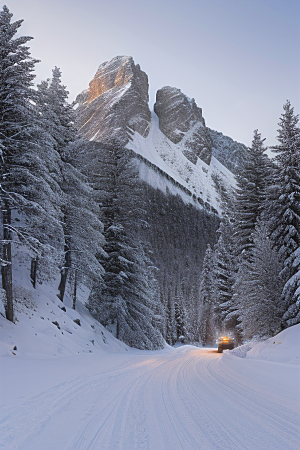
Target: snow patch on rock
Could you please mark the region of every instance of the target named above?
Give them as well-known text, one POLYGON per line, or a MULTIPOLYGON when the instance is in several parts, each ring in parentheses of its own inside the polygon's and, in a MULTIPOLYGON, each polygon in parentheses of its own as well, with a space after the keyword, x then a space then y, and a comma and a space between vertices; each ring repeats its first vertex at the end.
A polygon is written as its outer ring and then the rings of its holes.
MULTIPOLYGON (((137 153, 162 170, 174 180, 189 190, 196 198, 200 197, 204 203, 206 202, 218 211, 220 211, 219 199, 213 181, 213 176, 217 174, 224 182, 225 185, 231 187, 236 185, 234 175, 213 156, 210 165, 198 158, 196 165, 187 159, 183 153, 184 139, 176 145, 169 139, 168 139, 160 129, 157 115, 152 111, 149 134, 146 138, 142 137, 139 133, 135 132, 126 147, 137 153)), ((148 171, 141 167, 140 175, 143 180, 149 182, 152 186, 165 191, 166 187, 171 184, 164 181, 163 183, 159 175, 150 175, 148 171)), ((192 197, 186 194, 179 189, 176 189, 176 193, 180 195, 185 202, 195 203, 192 197)))

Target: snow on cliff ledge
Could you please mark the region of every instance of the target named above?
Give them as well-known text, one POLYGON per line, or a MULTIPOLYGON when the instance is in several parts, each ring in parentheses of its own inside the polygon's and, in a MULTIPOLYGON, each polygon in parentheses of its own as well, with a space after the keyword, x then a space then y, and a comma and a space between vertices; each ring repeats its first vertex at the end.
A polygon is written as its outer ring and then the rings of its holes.
MULTIPOLYGON (((216 190, 212 179, 213 175, 218 175, 223 181, 225 186, 232 187, 236 186, 234 175, 213 156, 210 165, 208 165, 198 157, 196 165, 191 162, 184 156, 182 146, 185 141, 175 144, 164 135, 159 128, 159 122, 156 114, 152 112, 149 134, 146 138, 135 132, 126 147, 132 150, 159 168, 177 182, 186 188, 198 198, 199 197, 205 202, 218 211, 220 211, 220 207, 216 190)), ((143 165, 139 176, 154 187, 163 190, 162 183, 150 168, 148 172, 143 165)), ((175 192, 181 195, 184 201, 193 203, 193 199, 179 190, 175 192)))

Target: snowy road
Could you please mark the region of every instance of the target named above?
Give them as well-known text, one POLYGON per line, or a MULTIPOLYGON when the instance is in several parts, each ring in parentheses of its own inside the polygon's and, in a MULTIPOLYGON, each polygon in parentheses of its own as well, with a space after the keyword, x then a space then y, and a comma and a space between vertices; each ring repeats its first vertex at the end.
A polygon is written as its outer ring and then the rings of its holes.
MULTIPOLYGON (((90 355, 94 360, 92 364, 81 367, 77 374, 73 367, 65 370, 69 374, 58 383, 54 379, 48 387, 42 386, 31 396, 2 407, 0 427, 0 448, 24 450, 145 450, 239 449, 258 450, 277 450, 299 449, 299 393, 295 392, 299 375, 299 366, 272 362, 248 360, 224 354, 223 358, 213 349, 199 349, 188 345, 175 350, 156 352, 130 352, 121 356, 115 355, 116 361, 105 367, 99 361, 99 356, 90 355)), ((53 374, 59 379, 59 365, 54 360, 51 364, 53 374)), ((45 375, 40 372, 35 375, 37 380, 45 375)), ((43 366, 45 371, 50 370, 50 364, 43 366)))

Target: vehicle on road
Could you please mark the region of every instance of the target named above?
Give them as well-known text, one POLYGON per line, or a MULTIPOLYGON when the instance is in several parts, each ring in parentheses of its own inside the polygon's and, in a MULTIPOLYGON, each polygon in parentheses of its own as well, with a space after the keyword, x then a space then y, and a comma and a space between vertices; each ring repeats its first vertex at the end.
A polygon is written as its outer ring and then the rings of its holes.
POLYGON ((218 338, 218 352, 221 353, 226 349, 230 349, 230 350, 234 348, 234 338, 226 336, 223 336, 218 338))

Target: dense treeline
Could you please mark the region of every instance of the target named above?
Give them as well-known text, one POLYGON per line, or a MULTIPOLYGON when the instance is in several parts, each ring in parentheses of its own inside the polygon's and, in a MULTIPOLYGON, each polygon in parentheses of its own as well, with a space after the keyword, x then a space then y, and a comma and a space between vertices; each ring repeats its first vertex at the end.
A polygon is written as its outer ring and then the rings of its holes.
POLYGON ((104 276, 94 283, 89 297, 88 306, 93 315, 105 326, 114 325, 116 337, 132 346, 151 349, 163 346, 162 335, 156 326, 155 317, 160 316, 160 322, 164 314, 158 304, 156 293, 155 268, 150 257, 151 248, 149 242, 143 238, 141 230, 150 226, 148 222, 149 216, 143 194, 143 186, 139 179, 136 161, 131 152, 121 147, 117 143, 104 145, 96 143, 82 142, 73 155, 75 162, 88 177, 93 191, 93 198, 99 206, 99 217, 103 225, 103 233, 105 240, 103 247, 104 254, 98 256, 104 269, 104 276))
POLYGON ((223 206, 223 217, 218 231, 219 237, 213 251, 207 248, 206 259, 210 261, 211 273, 208 283, 204 271, 202 275, 204 290, 200 295, 210 299, 213 316, 209 313, 201 321, 213 324, 209 341, 213 342, 216 331, 233 331, 238 342, 255 337, 267 337, 275 334, 282 329, 300 322, 300 267, 299 263, 300 225, 300 134, 298 119, 288 100, 280 119, 278 133, 278 144, 272 148, 275 155, 271 161, 265 154, 264 141, 256 129, 247 158, 237 178, 237 188, 235 192, 227 192, 221 185, 220 180, 216 180, 223 206))
POLYGON ((55 278, 59 269, 61 274, 58 297, 63 301, 67 282, 74 281, 74 308, 76 301, 76 284, 79 279, 89 286, 96 280, 103 276, 104 270, 96 255, 101 253, 104 241, 102 224, 98 217, 99 205, 93 200, 92 190, 83 174, 75 168, 68 156, 70 146, 76 145, 77 139, 74 123, 74 111, 67 102, 68 92, 61 82, 61 74, 58 68, 53 69, 52 78, 43 82, 34 89, 34 66, 38 62, 30 57, 29 49, 25 44, 32 38, 28 37, 15 37, 23 21, 11 22, 12 15, 5 5, 0 14, 0 124, 1 176, 2 250, 1 268, 2 274, 2 297, 5 292, 6 315, 9 320, 14 321, 12 274, 13 264, 22 257, 22 263, 29 262, 31 280, 34 287, 39 282, 55 278))
POLYGON ((150 226, 144 230, 144 238, 150 241, 153 253, 153 260, 158 269, 156 276, 159 290, 158 294, 165 312, 165 322, 164 337, 169 344, 173 344, 181 337, 187 342, 200 342, 201 305, 199 301, 200 283, 200 276, 206 247, 208 243, 213 244, 216 238, 216 231, 219 225, 219 216, 209 213, 204 209, 196 208, 190 204, 184 203, 180 196, 168 195, 145 184, 143 190, 145 202, 150 220, 150 226))

